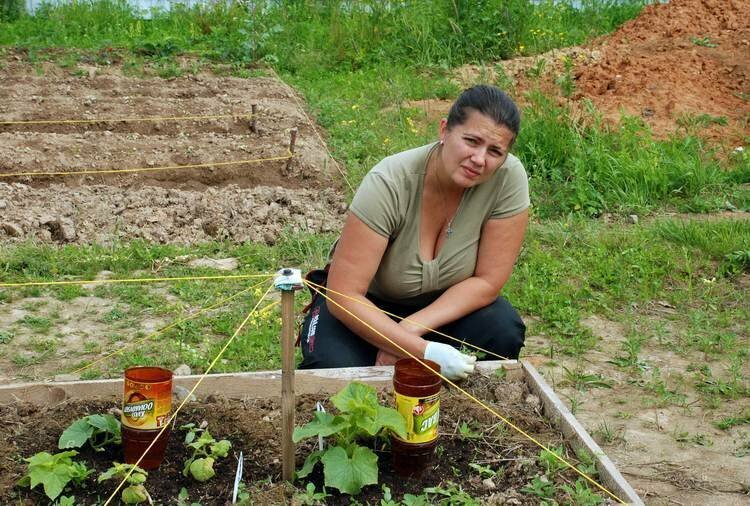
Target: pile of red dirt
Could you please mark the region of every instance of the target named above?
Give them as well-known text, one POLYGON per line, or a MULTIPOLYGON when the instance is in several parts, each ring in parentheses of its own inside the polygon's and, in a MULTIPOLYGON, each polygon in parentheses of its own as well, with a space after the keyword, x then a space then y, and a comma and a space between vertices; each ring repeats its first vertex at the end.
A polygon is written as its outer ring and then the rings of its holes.
POLYGON ((746 0, 673 0, 668 3, 647 6, 637 18, 625 24, 612 35, 595 41, 591 46, 601 52, 601 57, 576 68, 577 88, 580 98, 590 98, 607 119, 617 120, 623 110, 628 115, 643 117, 657 135, 664 135, 681 128, 695 128, 701 136, 736 145, 748 142, 750 115, 750 6, 746 0))

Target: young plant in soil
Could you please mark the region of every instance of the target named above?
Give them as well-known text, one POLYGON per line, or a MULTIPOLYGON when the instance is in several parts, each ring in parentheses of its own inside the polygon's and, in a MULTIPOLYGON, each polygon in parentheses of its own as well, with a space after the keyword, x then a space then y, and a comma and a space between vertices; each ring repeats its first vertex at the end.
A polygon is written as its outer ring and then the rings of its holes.
POLYGON ((323 412, 316 412, 313 420, 304 426, 295 428, 293 438, 295 443, 310 437, 333 437, 333 443, 325 450, 315 451, 308 456, 302 468, 297 474, 298 479, 309 475, 319 461, 323 463, 325 486, 332 487, 348 494, 358 494, 364 485, 377 484, 378 480, 377 455, 370 449, 359 445, 358 441, 392 431, 402 438, 406 438, 406 423, 402 415, 394 409, 382 406, 378 403, 377 394, 373 387, 360 383, 352 382, 330 399, 334 406, 341 413, 337 415, 323 412))
POLYGON ((122 490, 121 499, 124 504, 139 504, 147 501, 152 504, 151 497, 144 485, 148 475, 147 471, 135 465, 114 462, 110 468, 99 476, 97 481, 100 482, 113 478, 121 480, 128 476, 126 482, 128 486, 122 490))
POLYGON ((216 475, 213 466, 216 459, 226 457, 231 446, 231 442, 228 440, 217 441, 208 431, 205 423, 198 427, 195 424, 192 423, 181 426, 181 429, 188 431, 185 438, 185 444, 193 450, 193 454, 185 463, 183 471, 183 475, 187 477, 189 472, 197 481, 204 482, 216 475))
POLYGON ((95 451, 103 451, 105 446, 109 444, 121 445, 121 423, 117 418, 110 414, 94 414, 79 419, 73 422, 61 435, 58 442, 58 449, 81 448, 87 441, 95 451))
POLYGON ((40 452, 25 460, 28 464, 28 472, 18 481, 19 486, 33 488, 42 483, 46 496, 54 501, 60 494, 70 481, 79 484, 95 471, 88 469, 84 463, 72 461, 72 457, 79 453, 72 450, 66 452, 62 452, 52 455, 46 452, 40 452))

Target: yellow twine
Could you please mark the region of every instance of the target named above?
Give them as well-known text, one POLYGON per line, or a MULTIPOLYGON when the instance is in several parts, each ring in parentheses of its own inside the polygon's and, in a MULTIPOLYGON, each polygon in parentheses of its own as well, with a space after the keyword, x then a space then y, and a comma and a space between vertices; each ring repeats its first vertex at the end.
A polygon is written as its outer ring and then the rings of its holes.
MULTIPOLYGON (((204 373, 198 379, 196 383, 164 425, 156 436, 133 466, 138 466, 146 455, 170 425, 180 411, 192 396, 204 379, 210 372, 233 341, 256 311, 258 307, 273 287, 271 283, 266 291, 230 338, 225 344, 210 364, 204 373)), ((108 506, 112 500, 128 479, 132 473, 134 468, 131 468, 117 487, 103 505, 108 506)))
POLYGON ((626 504, 624 501, 585 473, 581 471, 561 456, 551 450, 541 442, 518 427, 509 420, 446 377, 439 372, 433 369, 421 359, 417 357, 399 345, 369 324, 361 319, 337 302, 321 292, 314 287, 311 288, 327 300, 332 302, 341 309, 397 348, 406 355, 416 360, 424 367, 432 371, 444 381, 465 395, 470 399, 501 420, 514 430, 557 458, 561 462, 592 484, 606 493, 621 504, 626 504))
POLYGON ((306 281, 308 284, 321 289, 325 289, 340 296, 358 303, 367 307, 373 308, 383 313, 401 320, 404 320, 430 332, 437 334, 462 344, 463 345, 504 360, 512 360, 508 358, 485 349, 473 344, 428 327, 416 321, 384 310, 373 304, 368 304, 368 303, 329 288, 310 281, 306 281))
POLYGON ((223 162, 214 162, 198 164, 181 165, 154 167, 146 167, 126 169, 107 169, 101 170, 95 169, 75 171, 59 172, 28 172, 5 174, 0 174, 0 178, 35 176, 62 176, 77 175, 131 173, 172 170, 182 170, 199 168, 218 167, 222 167, 231 165, 250 164, 272 161, 286 160, 294 157, 294 154, 290 153, 286 155, 266 158, 223 162))
POLYGON ((250 287, 244 289, 230 296, 223 299, 209 307, 203 308, 196 312, 161 328, 154 332, 142 338, 134 340, 125 346, 90 363, 71 372, 70 374, 77 374, 117 355, 132 347, 156 336, 180 324, 193 319, 226 303, 244 294, 262 284, 264 280, 261 281, 250 287))
POLYGON ((171 121, 190 120, 213 119, 236 118, 247 118, 252 117, 252 114, 241 114, 237 115, 229 114, 227 115, 188 116, 154 117, 118 118, 88 119, 45 120, 18 120, 0 121, 0 125, 4 124, 11 125, 34 124, 85 124, 115 122, 136 122, 159 121, 171 121))
POLYGON ((136 278, 114 279, 67 281, 34 282, 12 283, 0 283, 0 288, 11 288, 35 286, 83 285, 84 284, 106 284, 129 283, 139 283, 156 282, 179 281, 214 280, 237 279, 264 278, 268 278, 273 276, 273 274, 257 274, 253 275, 234 275, 212 276, 195 276, 177 277, 155 278, 136 278))

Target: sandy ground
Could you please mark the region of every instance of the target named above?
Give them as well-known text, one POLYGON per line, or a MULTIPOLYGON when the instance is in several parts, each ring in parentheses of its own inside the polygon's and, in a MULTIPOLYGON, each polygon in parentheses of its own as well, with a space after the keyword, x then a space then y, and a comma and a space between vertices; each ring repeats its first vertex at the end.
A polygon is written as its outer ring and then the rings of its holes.
MULTIPOLYGON (((592 314, 581 323, 600 339, 597 346, 580 359, 556 355, 554 359, 536 354, 550 343, 545 336, 529 336, 527 359, 537 365, 558 395, 569 407, 648 505, 738 505, 750 503, 748 488, 750 481, 750 430, 740 425, 727 430, 718 429, 712 422, 750 409, 750 398, 724 400, 717 409, 707 409, 693 386, 696 382, 694 367, 706 363, 704 354, 696 351, 680 351, 681 330, 669 326, 669 314, 675 309, 655 302, 639 311, 639 318, 663 321, 667 329, 662 343, 646 342, 640 354, 642 372, 636 374, 611 363, 614 358, 623 355, 622 346, 628 331, 620 324, 592 314), (611 382, 612 388, 575 388, 564 369, 599 376, 611 382), (663 383, 664 396, 658 388, 651 391, 643 386, 649 382, 655 386, 663 383), (680 394, 687 395, 683 400, 676 398, 680 394)), ((712 363, 712 371, 723 376, 726 372, 712 363)), ((743 365, 743 373, 750 376, 750 364, 743 365)), ((738 323, 738 334, 743 331, 738 323)))

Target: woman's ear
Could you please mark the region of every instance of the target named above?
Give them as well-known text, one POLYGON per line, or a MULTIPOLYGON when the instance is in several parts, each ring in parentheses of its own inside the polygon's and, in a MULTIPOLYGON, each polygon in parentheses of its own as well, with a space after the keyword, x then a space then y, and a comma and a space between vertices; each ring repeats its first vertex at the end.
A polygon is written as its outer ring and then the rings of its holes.
POLYGON ((447 124, 447 120, 448 119, 444 118, 440 120, 439 130, 439 134, 440 144, 443 145, 445 140, 445 137, 448 131, 447 124))

